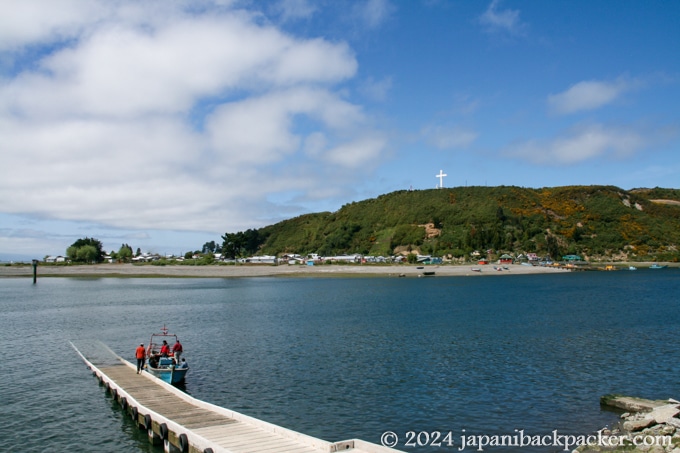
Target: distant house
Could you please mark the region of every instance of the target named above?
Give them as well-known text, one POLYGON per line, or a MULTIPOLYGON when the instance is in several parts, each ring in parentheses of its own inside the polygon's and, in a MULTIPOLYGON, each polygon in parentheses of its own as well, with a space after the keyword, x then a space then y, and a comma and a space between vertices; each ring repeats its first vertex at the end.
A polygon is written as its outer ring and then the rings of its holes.
POLYGON ((47 263, 59 263, 66 262, 66 258, 63 256, 47 256, 44 261, 47 263))
POLYGON ((161 258, 160 255, 147 253, 146 252, 142 254, 131 259, 133 260, 130 261, 137 262, 149 262, 158 260, 161 258))
POLYGON ((513 257, 508 254, 503 254, 499 259, 500 263, 503 264, 512 264, 513 262, 513 257))
POLYGON ((443 259, 440 257, 428 257, 428 258, 422 261, 419 261, 420 263, 425 264, 441 264, 443 263, 443 259))
POLYGON ((571 262, 578 261, 582 261, 582 258, 578 255, 567 255, 562 257, 562 259, 565 261, 571 262))
POLYGON ((423 263, 426 261, 432 260, 431 259, 431 255, 417 255, 417 263, 423 263))
POLYGON ((297 254, 286 253, 279 257, 279 262, 281 262, 291 264, 298 264, 302 262, 302 258, 301 255, 297 254))
POLYGON ((540 259, 536 253, 527 253, 526 255, 527 259, 531 262, 532 261, 539 261, 540 259))
POLYGON ((328 260, 332 262, 333 262, 356 263, 361 261, 361 255, 355 254, 353 255, 342 255, 327 257, 325 257, 325 260, 328 260))
POLYGON ((479 265, 487 265, 489 264, 489 260, 485 258, 481 258, 483 259, 479 259, 478 262, 479 265))
POLYGON ((385 258, 381 256, 364 256, 361 260, 362 263, 382 263, 386 262, 385 258))
POLYGON ((268 256, 264 255, 266 256, 255 256, 247 258, 246 258, 245 262, 247 263, 256 264, 276 264, 278 259, 274 256, 268 256))

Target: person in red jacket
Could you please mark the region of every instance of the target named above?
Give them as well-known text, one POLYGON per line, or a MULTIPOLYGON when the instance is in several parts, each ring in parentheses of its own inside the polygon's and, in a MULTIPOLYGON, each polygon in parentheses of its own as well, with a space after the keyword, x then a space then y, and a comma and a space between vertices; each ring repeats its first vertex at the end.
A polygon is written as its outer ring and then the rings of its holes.
POLYGON ((143 342, 136 348, 137 370, 137 374, 141 373, 142 372, 146 356, 146 353, 143 342))
POLYGON ((177 339, 175 344, 173 345, 172 350, 175 358, 178 364, 180 363, 180 358, 182 354, 183 350, 183 349, 182 345, 178 339, 177 339))
POLYGON ((161 357, 168 357, 170 352, 170 350, 169 345, 168 345, 166 340, 163 340, 163 342, 160 352, 161 357))

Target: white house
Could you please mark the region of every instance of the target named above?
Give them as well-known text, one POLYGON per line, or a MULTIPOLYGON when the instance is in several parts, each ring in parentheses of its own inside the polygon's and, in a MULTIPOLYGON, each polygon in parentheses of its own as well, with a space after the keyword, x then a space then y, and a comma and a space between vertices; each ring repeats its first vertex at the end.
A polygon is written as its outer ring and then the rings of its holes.
POLYGON ((417 261, 418 263, 422 263, 426 261, 430 261, 432 259, 431 255, 417 255, 417 261))
POLYGON ((353 255, 341 255, 329 257, 325 257, 324 259, 326 260, 330 260, 332 262, 338 262, 353 263, 360 262, 361 258, 361 255, 355 254, 353 255))
POLYGON ((266 256, 255 256, 247 258, 246 258, 245 262, 247 263, 260 264, 276 264, 277 260, 275 256, 268 256, 264 255, 266 256))
POLYGON ((539 261, 539 259, 540 259, 536 253, 527 253, 526 256, 529 261, 539 261))
POLYGON ((133 262, 148 262, 155 261, 160 259, 160 255, 156 254, 152 254, 145 252, 138 256, 133 258, 132 259, 133 262))
POLYGON ((44 261, 47 263, 59 263, 66 262, 66 258, 63 256, 47 256, 44 261))

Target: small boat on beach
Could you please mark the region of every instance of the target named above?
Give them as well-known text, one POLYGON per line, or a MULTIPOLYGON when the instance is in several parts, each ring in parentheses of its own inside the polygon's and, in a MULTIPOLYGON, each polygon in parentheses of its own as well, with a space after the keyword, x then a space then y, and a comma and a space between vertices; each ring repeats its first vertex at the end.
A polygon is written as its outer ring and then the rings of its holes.
POLYGON ((654 263, 648 268, 651 269, 663 269, 669 267, 666 265, 660 265, 656 263, 654 263))
POLYGON ((148 361, 146 369, 149 373, 169 384, 178 384, 183 382, 189 369, 184 360, 182 363, 177 363, 178 357, 169 349, 179 341, 177 335, 169 333, 167 327, 164 325, 160 333, 152 333, 147 352, 148 361))
POLYGON ((479 268, 471 268, 471 271, 476 272, 481 272, 481 269, 479 268))

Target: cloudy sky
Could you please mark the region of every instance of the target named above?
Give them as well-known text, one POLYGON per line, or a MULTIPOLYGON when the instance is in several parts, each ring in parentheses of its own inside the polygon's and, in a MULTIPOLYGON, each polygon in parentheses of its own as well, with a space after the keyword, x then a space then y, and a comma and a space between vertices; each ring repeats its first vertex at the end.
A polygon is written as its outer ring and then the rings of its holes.
POLYGON ((196 249, 228 232, 257 228, 308 212, 335 211, 345 204, 398 190, 436 188, 440 170, 444 170, 443 187, 474 185, 513 185, 529 187, 604 184, 625 188, 680 186, 680 2, 652 1, 394 0, 251 0, 0 0, 0 261, 60 254, 79 237, 96 237, 109 250, 117 250, 123 242, 146 251, 177 254, 196 249))

